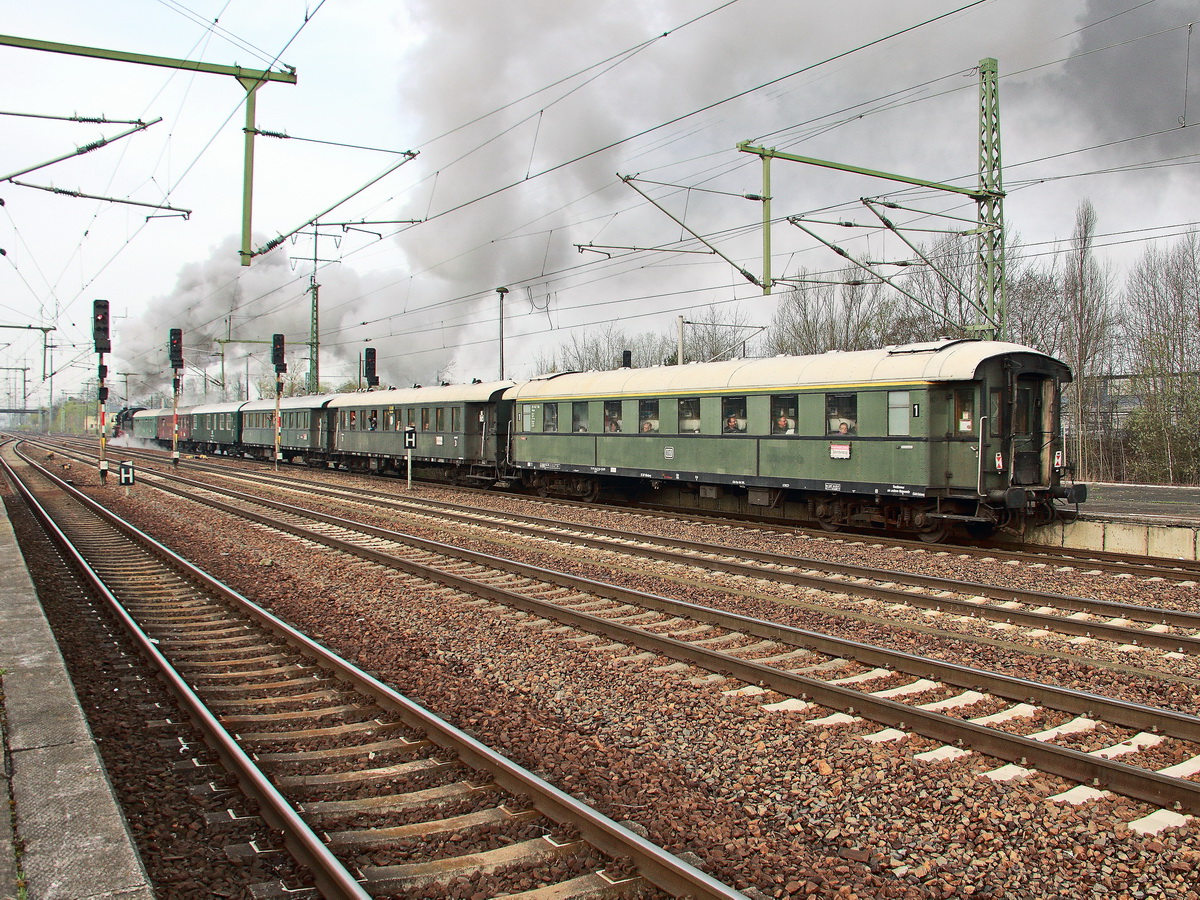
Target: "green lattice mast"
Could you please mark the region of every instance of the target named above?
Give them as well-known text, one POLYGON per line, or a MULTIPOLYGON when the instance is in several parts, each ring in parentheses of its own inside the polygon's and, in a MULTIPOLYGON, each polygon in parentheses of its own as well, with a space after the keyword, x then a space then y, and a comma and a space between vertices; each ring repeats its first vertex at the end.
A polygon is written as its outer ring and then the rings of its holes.
POLYGON ((979 63, 980 90, 979 141, 979 195, 977 199, 978 221, 977 298, 985 317, 980 330, 993 339, 1003 340, 1005 335, 1005 252, 998 86, 996 58, 984 58, 979 63))

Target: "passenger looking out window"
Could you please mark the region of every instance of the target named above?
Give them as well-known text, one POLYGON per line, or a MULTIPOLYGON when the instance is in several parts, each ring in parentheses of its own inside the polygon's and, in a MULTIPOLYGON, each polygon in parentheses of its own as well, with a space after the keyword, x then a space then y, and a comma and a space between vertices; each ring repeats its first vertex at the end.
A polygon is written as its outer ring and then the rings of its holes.
POLYGON ((846 436, 856 434, 858 425, 857 408, 857 394, 851 393, 839 393, 837 394, 826 394, 826 411, 827 429, 829 434, 846 436))
POLYGON ((772 434, 796 434, 795 427, 796 419, 797 399, 795 395, 777 395, 771 397, 772 419, 772 434))
POLYGON ((621 401, 605 401, 604 408, 605 432, 610 433, 620 433, 622 430, 622 420, 621 401))
POLYGON ((642 433, 657 433, 659 430, 659 421, 658 417, 659 407, 659 400, 643 400, 639 401, 639 431, 642 433))
POLYGON ((746 401, 744 397, 722 397, 723 423, 722 432, 728 434, 745 433, 747 428, 746 421, 746 401))

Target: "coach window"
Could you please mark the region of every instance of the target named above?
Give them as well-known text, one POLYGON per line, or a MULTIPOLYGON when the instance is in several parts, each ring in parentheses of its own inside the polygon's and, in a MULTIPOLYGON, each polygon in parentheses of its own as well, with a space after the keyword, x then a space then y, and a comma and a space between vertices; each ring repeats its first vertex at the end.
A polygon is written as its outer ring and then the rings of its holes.
POLYGON ((462 410, 458 407, 453 407, 451 410, 451 432, 458 433, 462 431, 461 422, 462 424, 462 410))
POLYGON ((571 431, 574 433, 585 433, 589 431, 589 404, 585 401, 572 402, 572 418, 571 431))
POLYGON ((967 435, 975 432, 975 395, 973 389, 956 389, 954 393, 955 405, 955 422, 954 429, 955 433, 967 435))
POLYGON ((437 407, 435 410, 435 431, 440 432, 445 432, 445 408, 441 407, 437 407))
POLYGON ((700 433, 701 428, 700 409, 700 398, 688 398, 678 400, 678 433, 683 434, 693 434, 700 433))
POLYGON ((352 430, 352 431, 357 429, 357 410, 349 410, 348 430, 352 430))
POLYGON ((796 433, 797 395, 772 395, 771 400, 771 434, 786 434, 791 435, 796 433))
POLYGON ((367 431, 376 431, 378 428, 378 411, 373 409, 365 416, 365 426, 367 431))
POLYGON ((835 394, 826 394, 826 411, 827 429, 830 434, 856 434, 858 425, 857 408, 857 394, 851 393, 839 393, 835 394))
POLYGON ((888 391, 888 435, 906 436, 911 434, 910 412, 910 391, 888 391))
POLYGON ((657 399, 639 401, 639 433, 656 433, 660 431, 659 412, 659 403, 657 399))
POLYGON ((545 403, 543 406, 543 432, 558 432, 558 403, 545 403))
POLYGON ((428 432, 430 429, 430 422, 429 407, 422 407, 420 410, 420 426, 422 432, 428 432))
POLYGON ((618 400, 604 401, 604 431, 610 433, 618 433, 622 431, 622 418, 621 401, 618 400))
POLYGON ((744 433, 747 427, 746 418, 746 399, 743 395, 739 397, 722 397, 722 433, 744 433))
POLYGON ((1033 415, 1032 391, 1027 387, 1019 387, 1016 391, 1016 405, 1012 430, 1012 434, 1030 434, 1035 431, 1033 423, 1035 419, 1033 415))

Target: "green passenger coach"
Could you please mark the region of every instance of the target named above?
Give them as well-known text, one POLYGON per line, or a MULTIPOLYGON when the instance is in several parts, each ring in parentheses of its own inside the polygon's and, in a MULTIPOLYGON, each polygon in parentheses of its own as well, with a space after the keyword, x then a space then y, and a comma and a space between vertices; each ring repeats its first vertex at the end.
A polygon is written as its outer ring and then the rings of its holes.
POLYGON ((353 470, 399 474, 406 470, 407 456, 403 438, 410 436, 414 476, 491 486, 500 476, 496 464, 501 457, 502 437, 508 431, 507 406, 499 402, 501 395, 514 384, 509 381, 465 385, 418 387, 342 395, 328 403, 331 460, 353 470))
POLYGON ((546 376, 516 386, 505 395, 514 403, 510 461, 540 493, 590 500, 602 492, 632 496, 650 492, 664 504, 815 520, 830 531, 848 526, 910 530, 927 540, 940 540, 954 523, 980 535, 1028 516, 1053 498, 1083 500, 1082 494, 1059 485, 1067 466, 1061 439, 1059 397, 1071 374, 1065 365, 1030 348, 1008 343, 945 340, 877 350, 546 376))

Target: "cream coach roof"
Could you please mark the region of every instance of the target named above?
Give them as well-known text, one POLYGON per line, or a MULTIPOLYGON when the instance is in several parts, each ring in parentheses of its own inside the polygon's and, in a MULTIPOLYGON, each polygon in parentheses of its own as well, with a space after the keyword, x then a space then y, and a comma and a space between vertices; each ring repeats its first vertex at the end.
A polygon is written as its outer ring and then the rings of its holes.
POLYGON ((194 406, 187 411, 190 413, 195 414, 231 413, 239 410, 244 405, 245 401, 228 401, 226 402, 194 406))
MULTIPOLYGON (((285 410, 301 408, 306 409, 316 409, 325 406, 335 395, 328 394, 324 395, 295 396, 279 398, 280 409, 285 410)), ((241 408, 243 412, 262 411, 274 411, 276 401, 273 397, 246 402, 241 408)))
POLYGON ((818 388, 824 386, 843 389, 860 384, 920 383, 974 378, 980 363, 1001 354, 1024 353, 1050 360, 1041 352, 1013 343, 964 340, 949 340, 863 351, 833 352, 810 356, 792 356, 677 366, 666 366, 544 376, 521 385, 507 396, 519 400, 565 397, 682 394, 718 391, 750 391, 777 388, 818 388))
POLYGON ((417 388, 396 389, 338 395, 329 404, 329 408, 370 408, 433 404, 478 403, 488 403, 497 392, 512 387, 515 382, 507 381, 452 385, 439 385, 417 388))

